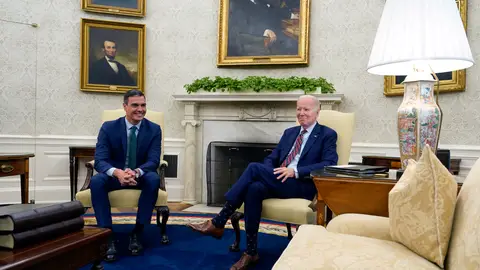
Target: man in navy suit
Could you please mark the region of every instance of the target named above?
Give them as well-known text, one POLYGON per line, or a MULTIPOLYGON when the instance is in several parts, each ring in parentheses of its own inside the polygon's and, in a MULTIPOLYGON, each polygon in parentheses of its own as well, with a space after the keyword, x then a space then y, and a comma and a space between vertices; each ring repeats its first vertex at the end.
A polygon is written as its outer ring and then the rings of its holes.
POLYGON ((337 135, 335 131, 317 123, 317 119, 320 106, 318 99, 308 94, 299 98, 297 102, 297 118, 300 125, 286 130, 281 138, 279 143, 269 156, 265 158, 264 163, 250 163, 239 179, 226 194, 226 202, 220 213, 211 220, 198 224, 188 224, 194 230, 218 238, 222 237, 225 224, 232 214, 244 203, 247 240, 247 249, 240 259, 231 269, 245 269, 258 261, 259 257, 257 253, 257 235, 260 222, 263 200, 269 198, 304 198, 312 201, 316 192, 313 181, 309 178, 311 171, 321 169, 325 166, 337 164, 338 158, 336 150, 337 135))
POLYGON ((115 59, 117 53, 117 49, 116 42, 111 40, 105 40, 103 46, 102 50, 105 56, 94 62, 91 66, 89 72, 89 83, 96 84, 115 85, 136 86, 134 81, 128 72, 125 66, 116 60, 115 59))
MULTIPOLYGON (((111 208, 108 196, 110 191, 128 188, 141 189, 139 200, 135 227, 130 236, 129 249, 132 255, 139 255, 143 249, 139 239, 145 225, 150 224, 153 209, 157 199, 160 180, 157 170, 160 162, 161 146, 161 131, 160 126, 144 118, 146 111, 146 103, 144 94, 138 90, 129 90, 124 96, 123 106, 126 113, 125 117, 103 123, 98 136, 95 153, 95 170, 99 173, 92 177, 90 186, 93 206, 98 226, 105 228, 112 228, 111 208)), ((116 259, 116 248, 113 236, 109 242, 105 261, 112 261, 116 259)))

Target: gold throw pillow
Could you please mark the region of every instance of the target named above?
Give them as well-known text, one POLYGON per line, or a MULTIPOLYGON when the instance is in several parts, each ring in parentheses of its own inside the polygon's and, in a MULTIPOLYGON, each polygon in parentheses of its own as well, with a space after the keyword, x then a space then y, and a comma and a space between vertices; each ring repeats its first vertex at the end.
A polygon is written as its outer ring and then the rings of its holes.
POLYGON ((426 145, 418 162, 410 160, 404 173, 389 194, 389 211, 390 233, 393 240, 402 244, 421 256, 435 263, 443 269, 451 234, 457 191, 457 184, 452 174, 441 163, 428 145, 426 145))

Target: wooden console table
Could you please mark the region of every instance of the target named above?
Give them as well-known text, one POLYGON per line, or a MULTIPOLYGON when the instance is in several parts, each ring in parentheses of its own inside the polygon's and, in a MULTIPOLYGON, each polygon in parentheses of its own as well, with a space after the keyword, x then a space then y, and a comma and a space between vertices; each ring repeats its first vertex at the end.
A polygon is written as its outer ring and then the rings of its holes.
MULTIPOLYGON (((388 196, 390 191, 398 181, 394 178, 388 178, 360 177, 340 175, 325 172, 321 170, 312 172, 312 176, 317 190, 317 225, 325 225, 329 220, 325 220, 324 213, 325 205, 336 215, 348 213, 354 213, 388 217, 388 196)), ((458 183, 458 192, 463 184, 458 183)))
MULTIPOLYGON (((400 157, 375 156, 362 156, 362 163, 363 165, 384 166, 388 167, 390 169, 400 169, 401 167, 401 161, 400 157)), ((451 159, 450 162, 450 172, 455 175, 459 175, 460 165, 461 159, 451 159)))
POLYGON ((20 175, 21 199, 22 204, 26 204, 29 203, 29 158, 34 157, 34 154, 30 153, 24 154, 0 154, 0 177, 20 175))
POLYGON ((81 158, 94 158, 95 148, 94 146, 70 146, 69 149, 70 172, 70 184, 71 200, 73 201, 77 192, 78 178, 78 159, 81 158))
POLYGON ((94 263, 93 269, 102 269, 101 262, 105 253, 109 235, 112 233, 110 229, 90 227, 85 227, 83 230, 53 239, 31 246, 12 251, 4 250, 0 250, 0 270, 30 270, 53 269, 75 270, 90 263, 94 263))

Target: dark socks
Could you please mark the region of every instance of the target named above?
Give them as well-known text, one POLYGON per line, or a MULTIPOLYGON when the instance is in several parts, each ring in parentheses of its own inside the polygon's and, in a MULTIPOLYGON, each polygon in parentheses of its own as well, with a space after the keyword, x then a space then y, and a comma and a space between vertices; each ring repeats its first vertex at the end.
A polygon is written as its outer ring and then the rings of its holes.
POLYGON ((144 224, 142 224, 136 223, 135 227, 134 228, 133 233, 139 234, 143 232, 144 226, 144 224))
POLYGON ((237 208, 227 201, 222 209, 219 214, 212 219, 212 222, 215 227, 219 228, 223 228, 230 217, 235 211, 237 208))
POLYGON ((247 233, 247 237, 246 238, 247 242, 247 246, 246 253, 251 256, 253 256, 257 254, 257 233, 247 233))

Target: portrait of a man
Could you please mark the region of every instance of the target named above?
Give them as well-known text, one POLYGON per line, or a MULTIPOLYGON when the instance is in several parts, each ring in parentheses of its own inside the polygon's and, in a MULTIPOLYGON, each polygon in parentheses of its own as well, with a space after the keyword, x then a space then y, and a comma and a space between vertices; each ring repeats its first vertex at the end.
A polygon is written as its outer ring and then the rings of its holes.
POLYGON ((222 8, 220 12, 219 35, 219 47, 218 65, 259 64, 308 64, 308 58, 309 8, 310 0, 221 0, 222 8), (258 59, 269 62, 257 63, 258 59))
POLYGON ((115 41, 106 39, 104 40, 101 51, 105 54, 101 58, 92 63, 89 72, 89 83, 94 84, 119 85, 135 86, 136 84, 133 79, 131 75, 134 71, 129 72, 125 66, 117 60, 115 59, 117 52, 117 45, 115 41))
POLYGON ((143 90, 144 72, 144 64, 145 25, 120 22, 115 22, 87 19, 82 19, 82 45, 81 52, 82 56, 81 83, 81 89, 84 90, 115 92, 119 91, 124 92, 129 89, 134 88, 143 90))
POLYGON ((298 21, 300 4, 300 0, 230 0, 228 32, 229 32, 228 47, 228 52, 227 56, 253 56, 276 55, 298 55, 298 21))
POLYGON ((119 15, 140 17, 144 17, 146 13, 146 0, 82 0, 82 9, 86 11, 100 13, 112 14, 119 15))
POLYGON ((97 5, 104 5, 106 6, 115 7, 130 8, 134 9, 138 8, 139 4, 139 0, 91 0, 91 3, 97 5))

